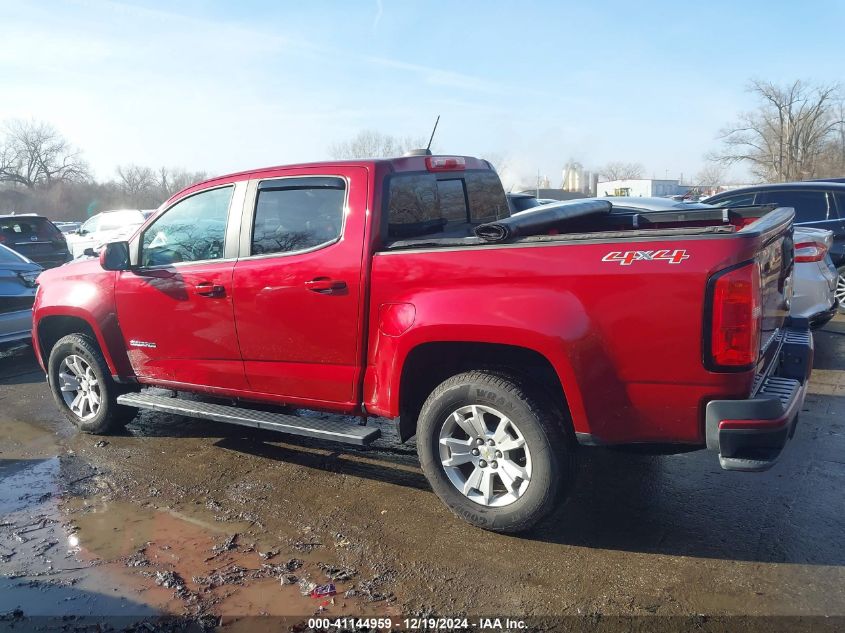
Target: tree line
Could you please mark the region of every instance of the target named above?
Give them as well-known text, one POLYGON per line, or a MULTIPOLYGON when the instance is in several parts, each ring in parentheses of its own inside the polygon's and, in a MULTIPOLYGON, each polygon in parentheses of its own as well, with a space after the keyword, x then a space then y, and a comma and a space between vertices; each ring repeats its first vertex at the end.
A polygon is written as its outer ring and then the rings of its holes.
POLYGON ((15 119, 4 123, 0 129, 0 213, 39 213, 55 220, 81 220, 100 211, 123 208, 147 209, 155 208, 174 193, 209 176, 206 172, 164 167, 157 169, 131 164, 117 166, 113 179, 100 182, 95 180, 80 150, 71 145, 58 130, 47 122, 15 119))
MULTIPOLYGON (((154 168, 133 164, 118 165, 113 178, 97 182, 80 150, 73 146, 48 122, 15 119, 0 126, 0 213, 38 212, 56 220, 79 220, 99 211, 118 208, 155 208, 172 194, 193 183, 208 177, 206 172, 164 167, 154 168)), ((710 188, 720 184, 728 166, 744 165, 755 180, 766 182, 780 182, 845 176, 845 100, 839 84, 816 84, 801 80, 783 85, 754 79, 747 88, 756 99, 756 108, 741 114, 719 133, 720 149, 709 154, 707 166, 695 177, 697 184, 710 188)), ((400 156, 408 150, 425 146, 425 138, 400 137, 364 129, 350 138, 331 145, 327 152, 334 159, 378 158, 400 156)), ((603 180, 642 178, 646 169, 639 163, 616 161, 605 164, 599 171, 603 180)), ((509 161, 501 156, 490 159, 501 169, 509 161)))

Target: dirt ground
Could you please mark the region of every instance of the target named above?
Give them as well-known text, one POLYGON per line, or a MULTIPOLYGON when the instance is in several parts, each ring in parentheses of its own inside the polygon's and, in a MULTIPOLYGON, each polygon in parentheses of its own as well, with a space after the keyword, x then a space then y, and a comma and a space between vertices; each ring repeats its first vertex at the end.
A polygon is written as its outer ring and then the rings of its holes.
MULTIPOLYGON (((671 622, 702 631, 710 621, 730 629, 735 616, 789 617, 791 629, 845 626, 844 619, 817 620, 815 616, 845 617, 845 319, 840 317, 816 335, 815 371, 797 432, 780 463, 764 474, 722 472, 714 455, 705 451, 669 456, 653 456, 598 449, 583 449, 575 496, 533 532, 516 537, 487 533, 457 520, 434 496, 420 472, 413 445, 396 444, 387 425, 377 447, 361 450, 220 424, 146 412, 129 425, 126 435, 104 438, 79 434, 60 416, 28 348, 0 356, 0 628, 47 622, 42 616, 65 616, 64 624, 120 615, 128 627, 157 621, 161 614, 179 615, 198 626, 255 629, 254 615, 284 616, 284 623, 304 622, 308 616, 446 616, 555 617, 564 629, 597 630, 599 622, 671 622)), ((535 630, 556 628, 548 622, 535 630)))

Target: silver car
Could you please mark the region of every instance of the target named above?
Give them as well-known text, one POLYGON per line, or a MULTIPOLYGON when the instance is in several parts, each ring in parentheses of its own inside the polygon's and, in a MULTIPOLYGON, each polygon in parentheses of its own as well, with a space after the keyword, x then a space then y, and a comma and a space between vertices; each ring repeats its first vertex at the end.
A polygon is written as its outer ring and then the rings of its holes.
POLYGON ((42 267, 16 252, 0 244, 0 348, 15 344, 28 342, 31 338, 32 318, 31 308, 33 304, 37 285, 37 277, 43 271, 42 267))
POLYGON ((834 296, 838 277, 838 273, 829 255, 829 251, 833 243, 833 233, 828 230, 796 226, 794 233, 795 257, 793 295, 789 315, 808 318, 812 328, 822 327, 835 315, 837 308, 834 296))

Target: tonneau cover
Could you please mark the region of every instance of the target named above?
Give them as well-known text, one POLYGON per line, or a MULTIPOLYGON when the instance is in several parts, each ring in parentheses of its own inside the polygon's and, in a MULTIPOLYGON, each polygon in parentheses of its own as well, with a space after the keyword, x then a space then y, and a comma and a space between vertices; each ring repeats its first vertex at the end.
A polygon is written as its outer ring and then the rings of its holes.
POLYGON ((479 225, 474 230, 476 236, 488 242, 499 242, 507 240, 513 237, 531 235, 547 231, 563 221, 590 216, 605 215, 610 213, 613 204, 606 200, 573 200, 536 207, 532 209, 501 220, 479 225))

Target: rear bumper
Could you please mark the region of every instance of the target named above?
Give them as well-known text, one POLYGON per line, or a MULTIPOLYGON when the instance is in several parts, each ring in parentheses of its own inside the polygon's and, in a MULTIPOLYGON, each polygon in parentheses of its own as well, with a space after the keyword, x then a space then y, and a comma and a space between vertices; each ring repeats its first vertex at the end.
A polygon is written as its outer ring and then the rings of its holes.
POLYGON ((809 322, 811 329, 819 329, 828 323, 838 312, 838 307, 834 302, 834 305, 828 309, 813 315, 809 317, 809 322))
POLYGON ((715 400, 707 404, 705 422, 707 447, 718 451, 720 464, 724 470, 759 471, 768 469, 776 462, 788 440, 792 437, 805 396, 813 361, 813 340, 806 320, 796 320, 782 332, 780 354, 768 372, 762 376, 752 397, 744 400, 715 400))

